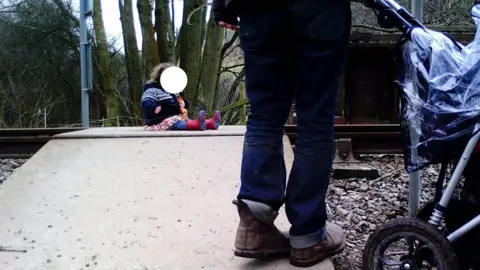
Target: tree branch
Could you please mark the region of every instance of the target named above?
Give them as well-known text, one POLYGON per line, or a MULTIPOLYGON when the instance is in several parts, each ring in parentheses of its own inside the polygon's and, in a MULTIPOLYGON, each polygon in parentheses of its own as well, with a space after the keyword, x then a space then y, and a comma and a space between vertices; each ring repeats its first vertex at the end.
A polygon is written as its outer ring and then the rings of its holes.
POLYGON ((240 63, 242 64, 236 64, 231 66, 225 67, 220 70, 220 74, 221 73, 228 71, 232 71, 230 70, 235 68, 244 66, 244 63, 240 63))
POLYGON ((207 3, 207 4, 202 5, 199 7, 193 10, 188 16, 186 21, 188 25, 193 25, 190 22, 191 17, 195 14, 193 13, 195 13, 200 10, 207 6, 211 5, 211 3, 207 3))
POLYGON ((221 50, 221 53, 220 56, 222 60, 224 58, 226 53, 228 49, 232 46, 239 36, 239 32, 237 31, 236 31, 229 41, 224 44, 221 50))
POLYGON ((378 27, 371 26, 362 24, 358 24, 356 25, 352 25, 352 28, 363 28, 372 30, 377 31, 389 33, 393 33, 400 32, 397 30, 391 30, 378 27))

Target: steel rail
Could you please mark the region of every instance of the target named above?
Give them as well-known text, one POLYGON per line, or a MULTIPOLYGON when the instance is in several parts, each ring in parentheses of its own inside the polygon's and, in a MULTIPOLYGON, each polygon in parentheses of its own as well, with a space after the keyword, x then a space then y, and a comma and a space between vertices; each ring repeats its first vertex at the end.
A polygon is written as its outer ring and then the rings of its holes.
MULTIPOLYGON (((403 152, 404 139, 399 124, 340 124, 335 126, 334 131, 335 139, 351 139, 352 150, 354 154, 402 154, 403 152)), ((289 138, 292 145, 295 145, 296 141, 296 126, 292 125, 287 125, 285 128, 285 133, 289 138)))
POLYGON ((23 159, 29 158, 32 156, 47 143, 52 139, 52 137, 58 134, 81 130, 84 128, 23 128, 19 129, 0 129, 0 159, 14 158, 23 159))
MULTIPOLYGON (((351 139, 352 149, 355 154, 371 154, 394 153, 399 154, 403 153, 403 138, 399 125, 391 124, 342 124, 334 126, 335 139, 351 139)), ((30 128, 26 129, 0 129, 0 158, 28 158, 32 156, 57 134, 81 130, 85 128, 30 128)), ((285 133, 289 138, 292 144, 295 144, 297 135, 296 132, 297 126, 288 124, 285 128, 285 133)))

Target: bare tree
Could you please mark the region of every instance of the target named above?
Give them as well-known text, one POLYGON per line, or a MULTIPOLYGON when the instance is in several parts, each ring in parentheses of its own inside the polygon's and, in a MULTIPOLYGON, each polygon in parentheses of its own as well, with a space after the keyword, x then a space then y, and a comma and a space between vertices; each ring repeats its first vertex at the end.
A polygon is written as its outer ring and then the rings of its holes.
POLYGON ((100 0, 94 0, 93 23, 94 23, 96 42, 96 52, 101 74, 102 89, 106 100, 106 117, 110 120, 106 122, 106 126, 116 125, 114 119, 118 117, 120 112, 119 99, 117 95, 117 90, 115 86, 114 76, 111 67, 111 57, 109 53, 105 30, 103 23, 102 9, 100 0))
POLYGON ((118 0, 120 13, 121 14, 120 18, 122 26, 123 34, 126 67, 127 71, 128 87, 128 92, 130 96, 130 106, 133 112, 136 116, 140 116, 140 101, 142 93, 142 71, 140 63, 140 56, 139 56, 136 36, 133 18, 133 8, 131 0, 118 0))
POLYGON ((155 38, 155 31, 152 22, 152 7, 150 4, 149 0, 137 0, 137 6, 142 32, 143 45, 142 48, 142 58, 143 62, 144 78, 148 78, 148 75, 152 68, 158 64, 160 60, 159 57, 157 44, 155 38))

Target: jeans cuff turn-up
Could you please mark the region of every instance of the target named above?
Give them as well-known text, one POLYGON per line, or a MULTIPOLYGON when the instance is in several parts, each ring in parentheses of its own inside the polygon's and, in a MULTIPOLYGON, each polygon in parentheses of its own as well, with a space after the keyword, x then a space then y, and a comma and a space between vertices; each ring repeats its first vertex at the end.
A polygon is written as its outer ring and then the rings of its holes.
POLYGON ((246 204, 248 208, 254 216, 262 221, 267 224, 272 225, 274 224, 274 222, 278 215, 278 212, 273 210, 273 208, 272 208, 266 204, 249 200, 245 199, 241 199, 242 202, 246 204))
MULTIPOLYGON (((278 216, 278 212, 266 204, 258 202, 245 199, 241 199, 242 202, 246 204, 249 209, 254 216, 259 219, 266 224, 273 225, 275 220, 278 216)), ((290 243, 291 247, 298 249, 307 248, 313 246, 317 244, 325 238, 326 232, 325 227, 315 232, 307 235, 293 236, 289 235, 290 243)))
POLYGON ((293 248, 298 249, 308 248, 317 244, 322 241, 325 237, 326 233, 326 231, 325 227, 315 232, 307 235, 295 236, 290 236, 289 238, 290 242, 290 246, 293 248))

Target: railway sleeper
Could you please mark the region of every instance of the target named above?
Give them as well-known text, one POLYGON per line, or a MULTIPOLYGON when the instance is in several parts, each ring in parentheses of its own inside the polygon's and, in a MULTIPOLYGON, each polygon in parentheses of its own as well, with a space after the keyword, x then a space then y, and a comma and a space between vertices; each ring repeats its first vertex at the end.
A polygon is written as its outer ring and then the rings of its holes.
POLYGON ((353 152, 352 143, 350 138, 344 138, 340 139, 335 139, 335 153, 332 173, 334 179, 340 179, 361 178, 374 179, 379 177, 379 173, 377 169, 369 165, 362 162, 354 157, 353 152))

